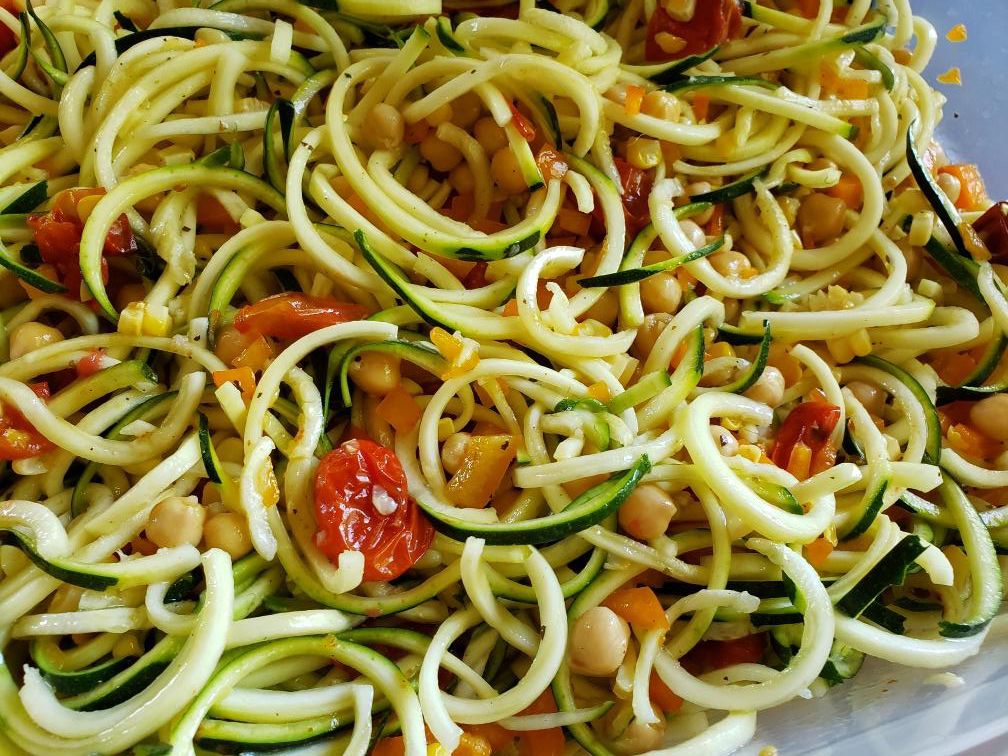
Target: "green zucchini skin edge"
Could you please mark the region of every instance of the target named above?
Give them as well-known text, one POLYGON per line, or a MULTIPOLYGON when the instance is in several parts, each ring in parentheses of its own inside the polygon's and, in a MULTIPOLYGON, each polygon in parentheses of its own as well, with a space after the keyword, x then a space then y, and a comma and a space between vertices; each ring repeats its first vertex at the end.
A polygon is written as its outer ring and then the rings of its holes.
POLYGON ((908 534, 900 541, 853 587, 836 603, 837 609, 852 617, 859 617, 869 605, 873 603, 883 591, 892 586, 902 584, 909 568, 917 557, 927 548, 927 544, 916 535, 908 534))
MULTIPOLYGON (((967 261, 974 264, 964 266, 969 269, 976 265, 969 253, 959 227, 960 218, 958 212, 944 193, 931 178, 918 153, 914 139, 916 120, 909 125, 906 137, 906 159, 915 180, 952 240, 957 252, 967 261)), ((979 290, 974 280, 971 292, 979 296, 979 290)), ((929 245, 929 252, 933 253, 929 245)))
POLYGON ((924 411, 927 428, 927 441, 923 461, 928 464, 940 464, 942 433, 936 408, 925 390, 915 378, 902 368, 892 363, 871 355, 855 359, 856 363, 879 369, 889 374, 907 386, 921 405, 924 411))
POLYGON ((470 536, 483 538, 488 545, 536 545, 558 541, 598 523, 617 510, 652 467, 646 453, 621 477, 608 480, 590 489, 576 499, 564 510, 544 517, 517 523, 473 523, 450 517, 419 500, 418 504, 431 520, 436 530, 452 538, 463 541, 470 536))
POLYGON ((48 658, 39 651, 38 644, 32 644, 32 658, 46 680, 59 695, 76 695, 85 692, 106 681, 128 667, 136 660, 132 657, 127 657, 112 659, 72 672, 63 672, 49 662, 48 658))

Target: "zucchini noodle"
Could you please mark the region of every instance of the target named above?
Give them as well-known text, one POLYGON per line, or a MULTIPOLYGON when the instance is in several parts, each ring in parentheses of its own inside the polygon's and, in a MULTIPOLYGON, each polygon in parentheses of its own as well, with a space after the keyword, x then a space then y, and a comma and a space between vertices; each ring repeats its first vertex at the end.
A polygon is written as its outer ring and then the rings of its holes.
POLYGON ((728 755, 758 737, 757 712, 826 693, 856 675, 866 656, 924 669, 952 667, 979 652, 1003 600, 1008 492, 1008 203, 991 202, 975 165, 951 163, 936 140, 944 101, 924 74, 938 37, 907 2, 760 0, 381 0, 210 0, 182 6, 171 0, 13 0, 0 16, 0 753, 36 755, 267 753, 420 756, 434 754, 728 755))

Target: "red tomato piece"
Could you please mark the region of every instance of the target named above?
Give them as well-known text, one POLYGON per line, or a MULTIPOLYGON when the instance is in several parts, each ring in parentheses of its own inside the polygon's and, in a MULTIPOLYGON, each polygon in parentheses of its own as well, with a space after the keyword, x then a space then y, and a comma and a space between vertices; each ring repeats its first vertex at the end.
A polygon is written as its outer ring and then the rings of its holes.
POLYGON ((793 452, 797 444, 804 444, 810 449, 812 456, 810 468, 811 475, 832 467, 835 462, 837 450, 830 444, 829 437, 839 421, 840 413, 839 407, 823 402, 804 402, 794 408, 781 426, 771 456, 772 461, 779 467, 787 469, 793 452))
POLYGON ((75 367, 77 375, 82 378, 91 376, 102 370, 102 361, 105 353, 101 350, 95 349, 77 361, 75 367))
POLYGON ((621 158, 617 157, 614 161, 620 176, 623 193, 622 197, 627 229, 627 233, 632 237, 650 222, 650 212, 648 201, 654 182, 654 171, 638 169, 621 158))
POLYGON ((759 663, 763 658, 765 647, 764 633, 755 633, 738 639, 723 641, 702 641, 683 658, 683 666, 694 675, 745 663, 759 663))
MULTIPOLYGON (((39 432, 15 409, 3 405, 0 417, 0 459, 10 461, 32 458, 54 448, 54 444, 39 432)), ((44 401, 48 400, 50 395, 48 382, 28 384, 35 394, 44 401)))
MULTIPOLYGON (((71 297, 78 298, 82 279, 79 264, 79 251, 83 228, 78 211, 78 206, 83 198, 104 195, 106 189, 100 188, 73 188, 62 191, 54 198, 52 210, 47 213, 29 216, 27 223, 34 231, 35 242, 43 260, 56 268, 60 282, 66 286, 71 297)), ((137 244, 125 215, 120 215, 112 224, 103 244, 102 273, 103 281, 107 282, 108 276, 106 256, 121 256, 137 251, 137 244)))
POLYGON ((332 325, 364 319, 370 314, 367 308, 358 304, 342 302, 333 298, 309 295, 304 293, 286 293, 267 297, 259 302, 242 307, 235 316, 234 325, 237 330, 243 333, 253 332, 286 340, 294 340, 313 332, 332 325))
POLYGON ((645 50, 645 58, 650 61, 665 61, 678 59, 705 52, 729 39, 737 37, 741 31, 742 15, 738 0, 697 0, 693 17, 687 21, 676 20, 659 4, 648 23, 645 50), (660 43, 663 34, 674 36, 684 41, 685 45, 678 50, 667 51, 660 43))
POLYGON ((509 103, 512 116, 512 122, 519 134, 525 141, 530 142, 534 141, 536 137, 536 131, 534 125, 524 114, 520 112, 516 105, 513 103, 509 103))
POLYGON ((1008 201, 1000 201, 989 208, 979 219, 974 222, 973 226, 977 233, 984 242, 991 254, 993 262, 1004 264, 1008 259, 1008 201))
POLYGON ((484 262, 476 262, 469 272, 462 280, 461 282, 466 289, 470 290, 483 287, 487 285, 486 273, 488 265, 484 262))
POLYGON ((347 442, 327 454, 320 463, 314 485, 316 516, 319 528, 316 540, 320 549, 335 562, 344 551, 359 551, 365 556, 364 581, 388 581, 400 576, 417 562, 429 547, 435 530, 409 495, 405 473, 393 451, 368 440, 360 439, 347 442), (382 514, 377 507, 395 506, 389 514, 382 514))

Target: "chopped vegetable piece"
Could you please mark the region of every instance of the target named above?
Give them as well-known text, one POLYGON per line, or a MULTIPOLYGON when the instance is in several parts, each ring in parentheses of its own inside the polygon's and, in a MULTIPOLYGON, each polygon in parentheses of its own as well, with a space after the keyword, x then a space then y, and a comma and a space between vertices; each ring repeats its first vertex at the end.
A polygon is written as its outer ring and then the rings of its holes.
POLYGON ((946 39, 950 42, 955 43, 965 42, 968 37, 966 26, 962 22, 952 27, 946 35, 946 39))
MULTIPOLYGON (((94 206, 106 192, 104 188, 93 188, 73 188, 62 191, 54 198, 52 210, 43 214, 30 215, 27 220, 28 226, 33 229, 35 242, 42 260, 54 268, 58 279, 66 288, 69 295, 79 299, 83 280, 80 267, 79 255, 84 223, 94 206)), ((137 244, 125 215, 120 215, 112 224, 104 242, 101 272, 103 281, 108 279, 107 258, 126 255, 137 251, 137 244)))
POLYGON ((1008 261, 1008 202, 1002 201, 993 205, 978 219, 974 222, 973 227, 986 246, 991 255, 992 262, 1004 264, 1008 261))
POLYGON ((672 691, 653 670, 649 679, 649 695, 652 703, 662 710, 665 715, 677 712, 682 707, 684 700, 672 691))
POLYGON ((520 111, 514 103, 510 103, 512 117, 511 121, 518 133, 525 141, 530 142, 534 141, 536 137, 536 131, 534 126, 530 120, 520 111))
POLYGON ((342 302, 332 298, 299 293, 286 293, 267 297, 259 302, 242 307, 235 316, 234 325, 237 330, 243 333, 255 332, 262 335, 287 340, 294 340, 313 332, 332 325, 364 319, 369 313, 367 308, 358 304, 342 302))
POLYGON ((256 383, 255 376, 250 367, 238 367, 232 369, 212 372, 212 376, 215 384, 218 388, 227 382, 233 381, 238 385, 241 390, 244 401, 247 403, 251 402, 254 394, 256 383))
POLYGON ((422 415, 422 409, 413 396, 399 385, 383 398, 376 408, 377 414, 396 429, 400 433, 406 433, 412 430, 419 422, 422 415))
POLYGON ((503 479, 516 455, 517 445, 513 437, 506 435, 487 435, 483 436, 473 436, 467 441, 459 469, 448 482, 446 492, 448 499, 458 506, 468 508, 482 508, 486 506, 503 479))
POLYGON ((318 547, 335 563, 344 551, 359 551, 365 556, 364 581, 387 581, 397 578, 416 563, 428 549, 434 535, 433 527, 409 496, 405 473, 393 451, 368 440, 358 439, 345 442, 322 458, 316 473, 314 488, 316 518, 319 530, 316 540, 318 547))
POLYGON ((610 595, 603 603, 616 614, 624 619, 633 626, 642 630, 651 630, 657 628, 668 629, 670 625, 664 611, 653 590, 647 586, 620 590, 610 595))
POLYGON ((765 636, 760 632, 736 639, 724 641, 702 641, 683 658, 683 666, 688 670, 695 673, 712 671, 744 663, 758 663, 762 661, 765 650, 765 636))
POLYGON ((742 12, 738 0, 697 0, 692 17, 688 20, 673 19, 660 2, 648 23, 645 48, 645 58, 650 61, 667 61, 702 53, 740 34, 742 25, 742 12), (678 38, 685 43, 677 50, 662 44, 661 34, 678 38))
MULTIPOLYGON (((519 735, 518 744, 518 750, 519 756, 562 756, 565 751, 565 738, 563 728, 555 727, 542 730, 524 731, 519 735)), ((547 714, 556 713, 558 709, 551 690, 547 688, 531 705, 522 711, 520 715, 547 714)))
POLYGON ((986 206, 987 191, 977 165, 967 164, 954 164, 941 167, 938 172, 953 176, 960 182, 960 193, 954 205, 960 210, 973 211, 979 210, 986 206))
POLYGON ((863 188, 860 180, 854 175, 845 173, 841 177, 840 181, 832 187, 826 189, 825 193, 832 197, 840 199, 846 204, 848 208, 857 210, 861 207, 863 200, 863 188))
POLYGON ((830 442, 830 435, 839 421, 840 409, 834 405, 816 401, 800 403, 790 413, 780 428, 771 456, 774 463, 779 467, 790 471, 795 474, 796 455, 802 458, 807 454, 809 462, 807 470, 801 469, 805 466, 799 463, 798 468, 805 473, 804 478, 830 468, 835 464, 837 451, 830 442))
POLYGON ((624 109, 627 115, 633 116, 640 113, 643 100, 645 93, 644 88, 636 85, 629 85, 626 90, 624 105, 624 109))
POLYGON ((937 79, 940 83, 952 85, 961 85, 962 81, 961 70, 957 67, 952 67, 944 73, 939 75, 937 79))
MULTIPOLYGON (((11 461, 32 458, 54 448, 54 444, 34 428, 17 410, 6 405, 0 405, 0 460, 11 461)), ((44 401, 49 399, 49 388, 47 382, 29 384, 35 394, 44 401)))

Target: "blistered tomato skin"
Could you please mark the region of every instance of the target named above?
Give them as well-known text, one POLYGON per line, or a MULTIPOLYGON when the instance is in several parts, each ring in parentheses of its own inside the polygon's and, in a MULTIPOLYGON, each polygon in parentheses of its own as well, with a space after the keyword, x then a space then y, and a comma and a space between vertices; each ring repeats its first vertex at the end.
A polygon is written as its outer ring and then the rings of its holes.
POLYGON ((413 566, 428 549, 435 533, 432 526, 409 495, 405 472, 392 450, 365 439, 352 439, 330 452, 320 462, 315 481, 315 510, 319 531, 316 539, 318 547, 335 563, 345 551, 357 551, 365 556, 364 581, 388 581, 397 578, 413 566))
POLYGON ((702 53, 740 35, 742 23, 742 12, 738 0, 697 0, 693 16, 688 20, 675 20, 659 3, 648 24, 645 55, 648 61, 662 61, 673 60, 702 53), (660 43, 659 34, 667 34, 682 40, 683 46, 671 52, 664 49, 660 43))

